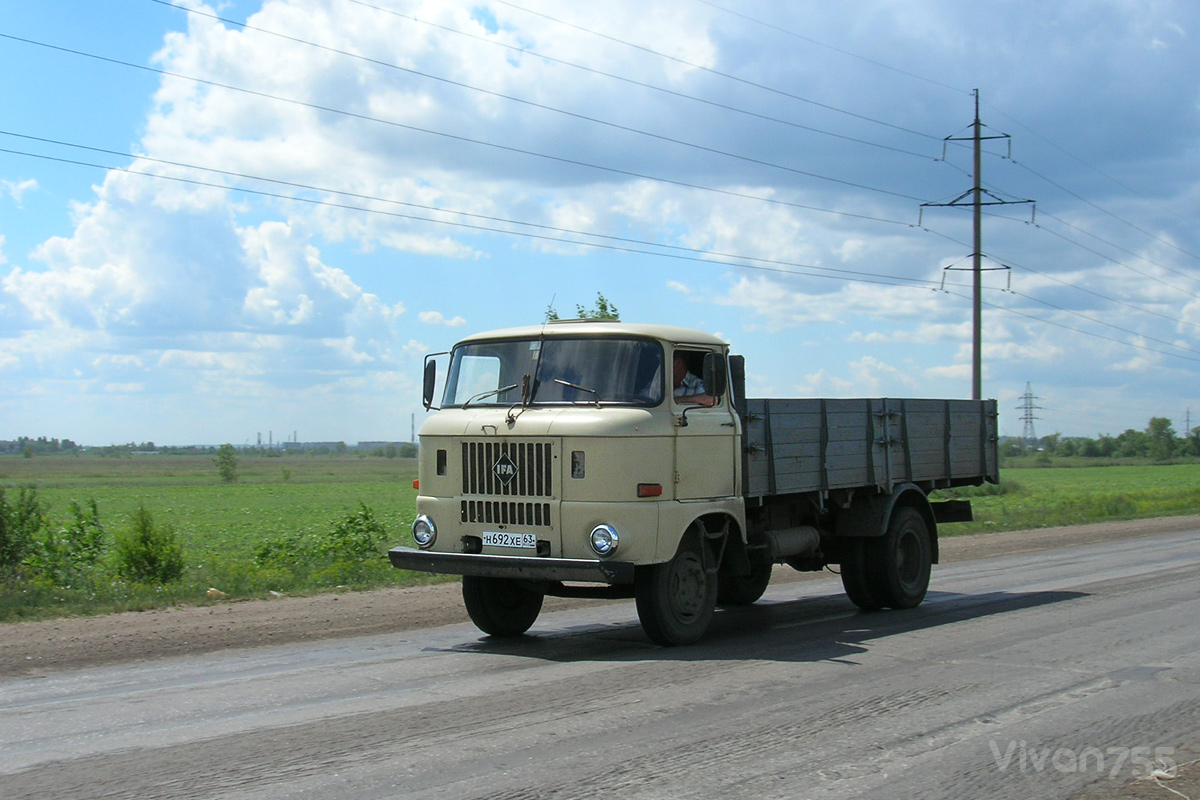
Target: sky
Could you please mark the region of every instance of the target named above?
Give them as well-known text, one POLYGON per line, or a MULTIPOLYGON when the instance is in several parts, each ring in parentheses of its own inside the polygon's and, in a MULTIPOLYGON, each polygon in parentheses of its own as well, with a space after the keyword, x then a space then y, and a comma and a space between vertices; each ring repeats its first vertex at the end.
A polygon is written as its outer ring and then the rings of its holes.
POLYGON ((1156 0, 776 2, 772 0, 466 0, 65 0, 0 3, 0 439, 47 435, 96 446, 134 441, 176 445, 272 441, 407 441, 426 414, 419 402, 423 358, 474 332, 542 322, 549 307, 568 318, 603 294, 627 321, 690 326, 722 336, 746 359, 750 397, 971 397, 973 125, 978 90, 983 150, 982 283, 983 396, 998 399, 1002 434, 1022 435, 1028 385, 1037 435, 1098 436, 1170 417, 1177 432, 1200 425, 1200 3, 1156 0))

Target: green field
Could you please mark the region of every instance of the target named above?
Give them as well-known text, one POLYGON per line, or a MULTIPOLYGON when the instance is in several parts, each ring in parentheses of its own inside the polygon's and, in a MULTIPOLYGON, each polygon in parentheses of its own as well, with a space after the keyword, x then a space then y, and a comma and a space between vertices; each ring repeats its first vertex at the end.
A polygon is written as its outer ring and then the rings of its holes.
MULTIPOLYGON (((69 503, 95 500, 107 536, 129 526, 139 504, 151 512, 156 523, 171 526, 185 555, 184 579, 161 586, 148 586, 112 578, 111 569, 65 586, 42 580, 0 578, 0 620, 225 601, 231 599, 408 584, 440 579, 392 569, 385 556, 388 546, 410 543, 409 526, 414 515, 416 465, 413 460, 345 455, 268 457, 241 456, 237 483, 222 483, 211 457, 154 455, 104 457, 86 454, 75 456, 0 457, 0 483, 11 501, 22 487, 35 487, 39 500, 48 507, 51 528, 67 525, 69 503), (384 530, 368 557, 286 562, 256 558, 264 544, 320 543, 337 523, 365 507, 384 530), (209 588, 219 589, 226 597, 215 600, 205 597, 209 588)), ((1142 465, 1097 467, 1046 467, 1006 469, 1001 484, 939 495, 971 498, 976 521, 942 527, 943 535, 1079 524, 1097 521, 1200 513, 1200 464, 1142 465)))
POLYGON ((208 588, 217 588, 231 598, 269 596, 270 592, 301 594, 337 588, 411 584, 430 579, 393 569, 385 556, 387 546, 411 542, 408 528, 414 515, 416 466, 414 460, 349 456, 241 457, 237 483, 222 483, 210 458, 202 456, 143 456, 108 458, 86 456, 0 457, 0 483, 12 501, 20 487, 36 487, 39 500, 48 505, 51 526, 62 526, 69 520, 68 503, 95 499, 106 532, 129 526, 134 511, 143 503, 158 524, 170 524, 185 554, 184 580, 162 587, 142 587, 110 581, 84 587, 53 587, 0 582, 0 619, 151 607, 179 603, 205 602, 208 588), (336 522, 366 505, 387 533, 375 557, 353 565, 317 565, 312 569, 287 569, 255 563, 255 553, 265 542, 295 537, 316 539, 327 533, 336 522))
POLYGON ((247 556, 270 535, 321 528, 336 517, 365 503, 385 525, 401 538, 414 516, 416 460, 325 456, 319 457, 240 458, 237 483, 221 483, 211 459, 203 456, 137 456, 129 458, 56 457, 0 458, 0 485, 9 490, 32 485, 51 506, 53 517, 60 518, 70 500, 97 499, 105 526, 124 523, 141 502, 159 519, 173 524, 187 550, 200 555, 214 554, 235 558, 247 556))
POLYGON ((1075 525, 1108 520, 1171 516, 1200 513, 1200 463, 1164 465, 1149 464, 1100 467, 1039 467, 1002 470, 1000 486, 987 486, 956 492, 939 492, 940 497, 963 497, 971 499, 975 517, 974 523, 948 525, 940 531, 944 535, 1075 525))

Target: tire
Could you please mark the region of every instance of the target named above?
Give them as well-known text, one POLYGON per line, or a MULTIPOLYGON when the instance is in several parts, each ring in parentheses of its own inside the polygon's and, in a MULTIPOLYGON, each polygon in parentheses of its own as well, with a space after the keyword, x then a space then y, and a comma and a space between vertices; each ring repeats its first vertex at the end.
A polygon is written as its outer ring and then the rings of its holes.
POLYGON ((524 634, 538 618, 545 595, 526 588, 520 582, 511 579, 474 576, 464 576, 462 580, 462 595, 468 614, 476 626, 485 633, 497 637, 514 637, 524 634))
POLYGON ((923 516, 914 508, 905 507, 894 510, 885 535, 878 539, 869 540, 868 576, 872 590, 883 605, 895 609, 913 608, 922 602, 927 592, 932 567, 932 543, 929 528, 923 516))
POLYGON ((750 572, 746 575, 736 575, 728 568, 731 562, 727 558, 718 576, 718 589, 716 601, 717 606, 744 606, 753 604, 763 595, 772 577, 773 563, 752 563, 750 572))
POLYGON ((848 598, 862 611, 876 611, 884 606, 883 600, 877 595, 870 576, 870 547, 876 540, 855 537, 844 539, 841 544, 842 550, 840 567, 843 586, 848 598))
POLYGON ((643 629, 652 641, 663 646, 675 646, 693 643, 701 638, 708 629, 715 611, 718 586, 717 574, 706 571, 699 537, 689 533, 670 562, 640 568, 635 578, 636 607, 643 629))

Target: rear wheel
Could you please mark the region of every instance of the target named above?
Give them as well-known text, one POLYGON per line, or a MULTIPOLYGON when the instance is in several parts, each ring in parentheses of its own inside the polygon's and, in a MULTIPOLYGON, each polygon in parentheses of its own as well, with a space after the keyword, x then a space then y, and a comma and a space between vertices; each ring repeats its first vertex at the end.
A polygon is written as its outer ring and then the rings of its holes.
POLYGON ((930 578, 932 561, 932 544, 928 526, 923 516, 915 508, 905 507, 894 510, 886 534, 881 538, 870 540, 871 557, 868 567, 872 590, 883 605, 896 609, 912 608, 920 604, 926 595, 930 578))
POLYGON ((718 586, 717 573, 707 571, 699 537, 690 532, 684 539, 675 555, 669 562, 640 568, 636 577, 635 592, 637 610, 642 626, 651 640, 663 646, 690 644, 701 638, 706 631, 714 615, 718 586))
POLYGON ((498 637, 514 637, 524 633, 532 626, 539 614, 544 600, 543 594, 527 588, 520 582, 512 579, 474 576, 464 576, 462 580, 463 599, 469 616, 479 629, 490 635, 498 637))
POLYGON ((883 607, 884 603, 878 596, 872 584, 868 569, 871 552, 870 546, 875 540, 855 537, 844 539, 841 544, 842 553, 840 567, 843 586, 848 597, 859 609, 866 611, 874 611, 883 607))

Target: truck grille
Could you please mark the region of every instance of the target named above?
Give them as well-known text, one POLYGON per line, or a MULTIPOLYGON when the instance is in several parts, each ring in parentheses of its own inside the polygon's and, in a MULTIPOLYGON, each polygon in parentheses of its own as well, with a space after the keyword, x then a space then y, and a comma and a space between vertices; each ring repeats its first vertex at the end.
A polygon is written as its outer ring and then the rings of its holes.
MULTIPOLYGON (((462 457, 463 471, 462 494, 469 495, 530 497, 553 497, 553 456, 551 443, 491 441, 462 443, 462 457)), ((506 504, 514 507, 522 504, 506 504)))
POLYGON ((523 526, 546 527, 551 526, 550 503, 491 501, 472 501, 462 500, 461 505, 462 522, 506 525, 510 524, 523 526))

